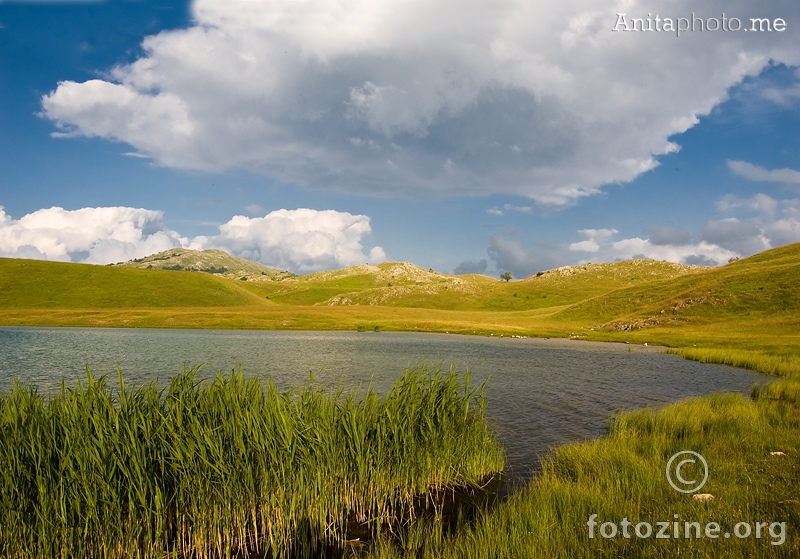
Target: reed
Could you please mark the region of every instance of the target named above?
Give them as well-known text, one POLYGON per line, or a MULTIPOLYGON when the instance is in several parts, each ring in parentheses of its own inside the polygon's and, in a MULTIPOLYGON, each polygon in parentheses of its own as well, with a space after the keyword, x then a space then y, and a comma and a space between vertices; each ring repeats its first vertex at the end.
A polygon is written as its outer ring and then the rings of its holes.
POLYGON ((238 556, 312 557, 348 547, 351 532, 370 538, 409 522, 420 500, 435 503, 447 487, 478 486, 485 477, 503 470, 503 454, 484 418, 483 386, 472 387, 468 375, 421 368, 408 371, 383 398, 370 390, 347 393, 310 386, 281 394, 271 382, 243 376, 241 371, 202 381, 197 369, 185 370, 160 389, 154 382, 137 388, 126 387, 120 372, 118 390, 110 389, 105 376, 95 377, 87 370, 87 380, 51 396, 40 395, 34 387, 16 384, 0 401, 0 556, 9 558, 224 557, 238 556))

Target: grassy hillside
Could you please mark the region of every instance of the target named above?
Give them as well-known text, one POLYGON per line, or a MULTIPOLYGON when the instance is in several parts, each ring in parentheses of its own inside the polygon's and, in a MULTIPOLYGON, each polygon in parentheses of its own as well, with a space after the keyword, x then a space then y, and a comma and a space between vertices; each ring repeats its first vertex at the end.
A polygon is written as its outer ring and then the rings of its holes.
MULTIPOLYGON (((710 268, 700 273, 618 289, 564 308, 544 318, 543 323, 570 330, 570 334, 584 339, 656 343, 675 347, 694 348, 710 348, 727 351, 756 351, 785 359, 794 359, 800 356, 800 296, 796 286, 800 285, 800 243, 771 250, 718 268, 710 268)), ((729 359, 724 361, 733 364, 735 360, 729 359)))
POLYGON ((387 306, 470 311, 521 311, 556 307, 581 301, 589 297, 603 294, 618 288, 696 274, 704 269, 699 267, 645 260, 632 260, 613 264, 591 264, 555 269, 525 280, 508 283, 481 275, 448 275, 422 269, 409 263, 388 262, 376 266, 364 265, 292 278, 278 283, 247 284, 246 288, 279 304, 341 306, 387 306))
POLYGON ((487 335, 563 336, 583 339, 722 349, 749 348, 784 357, 800 354, 800 298, 794 286, 800 285, 800 243, 764 252, 716 269, 640 260, 559 268, 528 279, 508 283, 478 275, 453 276, 422 269, 404 262, 354 266, 346 269, 258 282, 228 279, 210 274, 0 259, 0 325, 118 326, 212 328, 317 329, 429 331, 487 335))
POLYGON ((210 273, 231 279, 240 279, 245 278, 251 281, 279 281, 286 278, 295 277, 292 273, 275 269, 256 262, 235 257, 221 250, 205 250, 201 251, 175 248, 142 258, 116 264, 118 266, 130 268, 157 269, 176 271, 189 271, 210 273))
POLYGON ((46 309, 48 313, 55 309, 174 307, 213 307, 217 306, 234 307, 246 305, 264 305, 270 303, 241 288, 237 283, 207 274, 178 273, 159 270, 138 270, 103 266, 18 259, 0 258, 0 309, 46 309))
POLYGON ((709 268, 698 274, 690 274, 670 279, 643 283, 615 290, 609 293, 582 301, 555 315, 552 319, 563 321, 585 320, 598 322, 605 328, 633 327, 641 328, 690 322, 694 323, 715 322, 744 317, 763 318, 779 316, 800 316, 800 294, 797 288, 800 283, 800 249, 798 244, 775 249, 717 268, 709 268))

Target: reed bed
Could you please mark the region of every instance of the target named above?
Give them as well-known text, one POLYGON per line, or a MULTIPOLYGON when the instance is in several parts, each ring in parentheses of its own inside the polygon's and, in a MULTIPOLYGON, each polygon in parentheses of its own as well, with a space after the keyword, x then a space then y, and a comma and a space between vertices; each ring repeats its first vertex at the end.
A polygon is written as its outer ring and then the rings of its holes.
POLYGON ((347 549, 353 532, 369 539, 410 522, 420 502, 436 503, 446 489, 476 485, 503 469, 503 453, 484 418, 483 386, 472 387, 467 376, 421 367, 407 372, 384 398, 371 391, 326 391, 313 385, 281 394, 271 382, 243 376, 241 371, 203 381, 195 369, 183 371, 161 389, 154 383, 128 389, 119 373, 119 390, 110 389, 105 376, 95 377, 87 370, 87 380, 51 396, 39 395, 34 387, 16 384, 0 401, 0 556, 9 558, 226 557, 317 557, 347 549))

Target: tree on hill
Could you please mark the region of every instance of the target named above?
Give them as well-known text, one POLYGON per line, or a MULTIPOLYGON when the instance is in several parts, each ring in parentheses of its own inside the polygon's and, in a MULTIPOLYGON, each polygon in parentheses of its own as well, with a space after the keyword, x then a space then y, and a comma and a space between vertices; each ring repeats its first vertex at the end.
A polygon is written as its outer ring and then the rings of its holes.
POLYGON ((500 275, 500 279, 505 281, 508 282, 512 279, 512 273, 508 271, 507 271, 500 275))

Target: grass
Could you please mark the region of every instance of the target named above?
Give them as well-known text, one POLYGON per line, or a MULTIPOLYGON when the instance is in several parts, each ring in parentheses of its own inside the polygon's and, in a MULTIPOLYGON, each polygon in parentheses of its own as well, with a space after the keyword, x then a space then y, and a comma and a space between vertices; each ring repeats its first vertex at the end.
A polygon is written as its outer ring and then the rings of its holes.
MULTIPOLYGON (((797 557, 800 553, 800 493, 800 386, 780 380, 757 393, 755 399, 723 394, 679 402, 656 411, 648 409, 621 414, 612 422, 609 435, 601 440, 561 446, 545 459, 540 476, 498 508, 484 513, 475 523, 463 526, 454 538, 446 538, 435 521, 419 527, 417 537, 405 539, 403 548, 381 538, 362 558, 494 558, 641 558, 705 557, 724 558, 757 557, 797 557), (715 498, 705 503, 671 489, 666 480, 665 467, 671 455, 687 448, 699 452, 709 464, 709 478, 702 490, 715 498), (634 525, 646 521, 658 532, 657 522, 669 522, 668 539, 638 538, 633 527, 628 528, 630 539, 622 536, 623 518, 634 525), (732 531, 740 521, 750 524, 751 537, 738 539, 732 531), (603 538, 599 527, 606 522, 616 523, 618 537, 603 538), (720 524, 719 539, 705 538, 705 526, 712 521, 720 524), (689 525, 690 538, 685 539, 686 523, 700 523, 700 538, 693 524, 689 525), (594 513, 597 524, 590 538, 588 521, 594 513), (756 522, 762 522, 760 539, 755 537, 756 522), (677 520, 679 538, 674 538, 674 524, 677 520)), ((682 473, 690 479, 703 474, 686 468, 682 473)))
POLYGON ((407 372, 388 394, 327 392, 313 386, 279 394, 273 385, 235 373, 203 383, 193 369, 182 373, 161 390, 153 383, 126 389, 120 372, 118 393, 108 389, 104 377, 88 376, 86 384, 61 388, 60 395, 42 396, 32 387, 17 386, 0 399, 0 556, 10 558, 47 557, 232 557, 250 553, 273 557, 313 557, 348 548, 351 530, 369 538, 388 530, 398 531, 413 515, 419 501, 441 506, 447 490, 476 486, 503 469, 502 451, 484 420, 483 387, 473 387, 456 373, 420 369, 407 372))
POLYGON ((265 305, 271 304, 243 289, 235 282, 218 278, 211 274, 130 269, 80 264, 4 258, 0 258, 0 309, 6 311, 43 309, 45 316, 51 309, 78 309, 101 308, 109 309, 132 308, 231 307, 265 305))
POLYGON ((728 365, 757 371, 772 376, 794 378, 800 377, 800 355, 792 355, 784 356, 767 353, 762 351, 706 348, 680 348, 668 350, 669 352, 688 359, 704 363, 712 363, 728 365))

